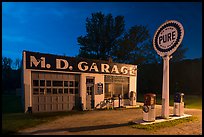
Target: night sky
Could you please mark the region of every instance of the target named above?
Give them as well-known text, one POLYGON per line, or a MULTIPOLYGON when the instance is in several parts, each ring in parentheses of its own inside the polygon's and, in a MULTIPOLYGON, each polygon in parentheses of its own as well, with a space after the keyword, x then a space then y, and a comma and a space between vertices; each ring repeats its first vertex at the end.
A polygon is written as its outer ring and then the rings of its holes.
POLYGON ((186 55, 187 59, 199 58, 202 57, 202 2, 15 2, 2 2, 2 56, 9 57, 14 60, 17 58, 21 59, 23 50, 61 55, 72 56, 76 56, 79 51, 79 46, 77 42, 77 37, 86 35, 86 30, 85 25, 87 17, 91 17, 91 13, 99 12, 100 11, 105 14, 111 13, 114 17, 120 15, 124 16, 126 30, 135 25, 143 25, 147 26, 150 32, 151 38, 153 38, 154 33, 161 24, 168 20, 178 20, 183 26, 185 32, 183 42, 184 47, 188 48, 186 55))

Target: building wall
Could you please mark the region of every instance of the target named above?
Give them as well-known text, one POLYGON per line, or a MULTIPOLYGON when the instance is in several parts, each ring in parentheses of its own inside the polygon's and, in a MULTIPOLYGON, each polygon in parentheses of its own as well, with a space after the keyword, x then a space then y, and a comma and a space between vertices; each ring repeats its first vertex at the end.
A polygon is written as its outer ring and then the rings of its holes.
MULTIPOLYGON (((82 99, 83 106, 84 106, 83 108, 85 111, 86 107, 86 78, 89 77, 95 77, 95 81, 94 86, 96 92, 97 88, 96 90, 97 86, 97 83, 101 83, 99 82, 103 83, 103 86, 104 84, 104 76, 103 74, 87 73, 81 73, 80 80, 80 95, 82 99)), ((100 103, 100 102, 104 100, 104 86, 103 87, 103 94, 99 95, 95 95, 94 99, 95 101, 94 103, 95 105, 96 108, 96 105, 100 103)))
MULTIPOLYGON (((95 93, 97 90, 97 85, 98 83, 102 83, 103 85, 103 94, 97 95, 94 96, 94 108, 99 105, 101 101, 104 101, 105 93, 105 88, 104 77, 105 75, 118 76, 125 76, 123 75, 105 74, 92 73, 76 72, 64 71, 46 70, 30 69, 26 69, 26 52, 23 52, 23 85, 24 93, 23 91, 24 97, 24 106, 25 112, 27 111, 28 107, 32 107, 33 100, 32 97, 32 75, 32 71, 39 72, 44 72, 61 73, 72 74, 76 74, 80 75, 80 81, 79 92, 80 100, 83 105, 83 110, 86 110, 86 96, 87 92, 86 83, 86 78, 89 77, 95 77, 94 86, 95 93)), ((133 91, 133 92, 137 93, 137 84, 136 86, 137 80, 137 74, 136 75, 134 76, 128 76, 129 78, 129 92, 133 91)), ((136 74, 137 72, 136 70, 136 74)))

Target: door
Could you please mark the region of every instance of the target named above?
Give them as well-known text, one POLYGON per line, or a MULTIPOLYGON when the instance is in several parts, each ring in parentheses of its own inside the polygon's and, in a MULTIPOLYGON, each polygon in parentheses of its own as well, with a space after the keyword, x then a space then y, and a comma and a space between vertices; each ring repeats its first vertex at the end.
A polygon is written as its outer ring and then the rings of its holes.
POLYGON ((89 110, 94 108, 94 77, 87 77, 86 80, 86 109, 88 109, 89 110))

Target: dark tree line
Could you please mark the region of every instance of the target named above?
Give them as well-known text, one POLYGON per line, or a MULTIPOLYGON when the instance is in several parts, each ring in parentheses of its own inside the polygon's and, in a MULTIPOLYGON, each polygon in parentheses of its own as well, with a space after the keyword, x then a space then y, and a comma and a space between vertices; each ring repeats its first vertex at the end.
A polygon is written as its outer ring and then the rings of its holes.
MULTIPOLYGON (((200 59, 194 59, 190 60, 190 59, 179 61, 181 62, 173 62, 170 60, 169 82, 169 86, 170 94, 174 95, 174 93, 179 92, 184 92, 184 94, 190 94, 188 95, 194 94, 201 95, 202 93, 202 58, 198 58, 200 59)), ((137 79, 138 77, 137 84, 138 89, 137 87, 138 92, 142 93, 146 93, 150 92, 152 93, 161 94, 162 92, 162 88, 163 68, 163 63, 158 63, 160 64, 149 64, 141 65, 138 69, 138 73, 137 79)))
POLYGON ((11 58, 6 57, 2 57, 2 92, 5 93, 10 93, 15 91, 17 87, 18 88, 21 88, 21 76, 22 68, 22 64, 20 59, 16 59, 14 62, 11 58))
MULTIPOLYGON (((86 32, 87 32, 85 36, 79 36, 77 39, 80 48, 78 56, 81 57, 94 59, 105 60, 109 60, 110 57, 114 62, 123 63, 135 64, 139 65, 144 64, 161 62, 161 59, 153 48, 152 42, 152 38, 150 36, 149 31, 146 26, 140 25, 134 25, 129 29, 125 31, 125 25, 124 16, 118 16, 114 17, 110 14, 105 15, 101 12, 95 12, 97 13, 92 13, 92 15, 86 19, 86 32)), ((185 52, 188 50, 181 44, 178 49, 172 61, 179 61, 185 58, 185 52)))

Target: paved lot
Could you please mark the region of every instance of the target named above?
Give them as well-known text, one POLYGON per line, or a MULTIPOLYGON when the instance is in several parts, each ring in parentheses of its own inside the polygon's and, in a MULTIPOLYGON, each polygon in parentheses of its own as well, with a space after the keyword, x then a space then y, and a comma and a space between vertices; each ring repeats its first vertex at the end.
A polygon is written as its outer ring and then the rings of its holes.
MULTIPOLYGON (((161 134, 168 135, 180 135, 184 134, 191 135, 191 134, 196 135, 202 135, 202 110, 196 109, 185 109, 185 114, 190 114, 199 118, 195 121, 186 123, 182 123, 173 127, 168 127, 156 130, 157 131, 148 131, 143 129, 139 129, 133 128, 127 124, 128 122, 139 119, 142 119, 143 114, 141 109, 122 109, 120 110, 111 110, 95 111, 91 111, 87 113, 83 114, 79 114, 71 116, 66 116, 51 122, 42 124, 32 128, 25 129, 19 132, 22 134, 33 135, 90 135, 147 135, 154 134, 163 135, 161 134)), ((161 105, 157 105, 156 110, 157 116, 161 116, 161 105)), ((172 107, 170 107, 170 113, 174 112, 173 111, 172 107)))

